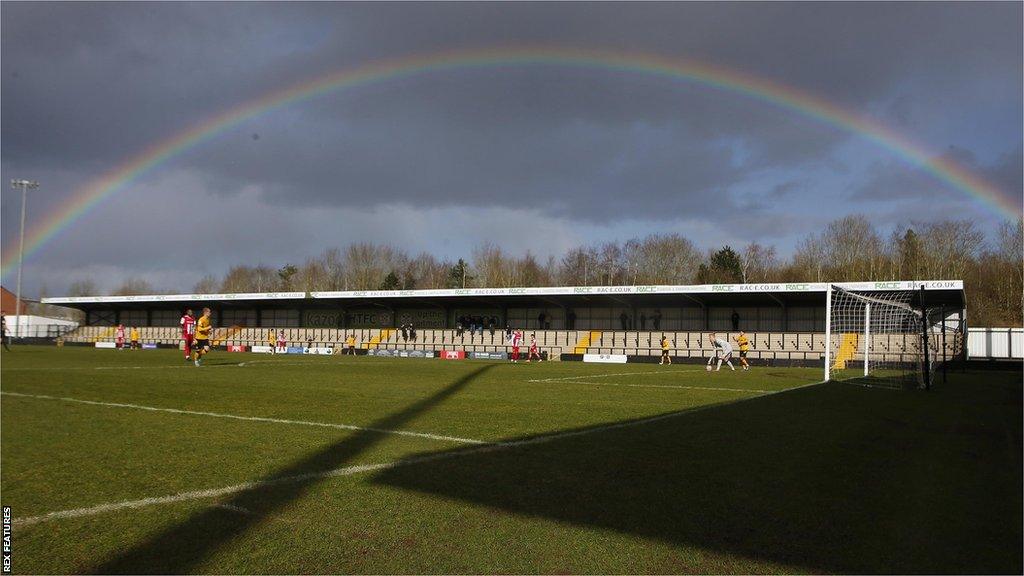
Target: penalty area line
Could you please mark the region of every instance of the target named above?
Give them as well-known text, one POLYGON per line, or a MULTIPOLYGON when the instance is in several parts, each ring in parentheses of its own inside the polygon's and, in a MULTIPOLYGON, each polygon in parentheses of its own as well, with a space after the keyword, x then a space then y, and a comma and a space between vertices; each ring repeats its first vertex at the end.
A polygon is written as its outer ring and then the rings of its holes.
POLYGON ((526 439, 480 445, 452 451, 412 457, 402 460, 381 463, 349 466, 321 472, 314 472, 285 477, 249 482, 218 488, 182 492, 177 494, 111 503, 85 508, 56 511, 36 516, 13 519, 12 524, 17 527, 30 525, 52 520, 90 516, 127 509, 138 509, 154 505, 175 503, 200 499, 220 497, 281 484, 344 476, 390 469, 507 449, 548 443, 562 439, 589 435, 607 431, 635 427, 713 409, 725 407, 744 402, 818 385, 825 382, 815 382, 767 393, 659 415, 642 419, 577 430, 541 435, 526 439))

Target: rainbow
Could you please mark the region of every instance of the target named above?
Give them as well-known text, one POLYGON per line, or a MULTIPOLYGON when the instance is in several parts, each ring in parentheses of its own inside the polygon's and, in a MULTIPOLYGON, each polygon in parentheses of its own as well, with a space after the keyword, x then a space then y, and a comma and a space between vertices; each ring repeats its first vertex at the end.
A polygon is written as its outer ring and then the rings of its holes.
MULTIPOLYGON (((329 93, 391 79, 456 69, 530 65, 585 68, 649 75, 688 82, 749 97, 852 132, 925 170, 936 178, 972 196, 1000 216, 1018 218, 1022 212, 1017 200, 950 160, 941 158, 875 120, 856 114, 808 93, 742 72, 707 63, 640 53, 547 47, 464 50, 406 57, 334 72, 268 93, 203 120, 185 130, 152 145, 79 189, 26 232, 25 256, 32 255, 105 199, 124 189, 137 178, 172 158, 251 118, 329 93)), ((13 242, 3 252, 2 274, 7 275, 17 260, 18 246, 13 242)))

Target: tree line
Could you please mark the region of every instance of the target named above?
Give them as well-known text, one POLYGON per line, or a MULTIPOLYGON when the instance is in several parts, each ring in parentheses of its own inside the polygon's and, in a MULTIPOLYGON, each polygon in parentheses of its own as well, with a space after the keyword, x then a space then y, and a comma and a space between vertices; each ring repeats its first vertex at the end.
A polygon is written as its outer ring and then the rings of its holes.
MULTIPOLYGON (((235 265, 222 276, 206 275, 193 288, 194 293, 223 293, 297 291, 601 285, 861 281, 964 279, 971 326, 1021 325, 1024 306, 1024 242, 1022 220, 1002 224, 990 242, 970 220, 946 220, 901 226, 885 237, 863 215, 852 215, 832 221, 822 231, 803 238, 790 258, 780 258, 775 247, 755 242, 701 252, 692 241, 678 234, 653 234, 646 237, 576 247, 557 257, 539 258, 532 253, 514 254, 490 242, 481 243, 466 257, 453 261, 439 259, 427 252, 414 255, 389 245, 362 242, 342 248, 330 248, 301 262, 281 266, 235 265)), ((140 278, 130 278, 110 293, 116 295, 159 293, 159 289, 140 278)), ((95 282, 81 280, 70 286, 69 295, 97 295, 95 282)))

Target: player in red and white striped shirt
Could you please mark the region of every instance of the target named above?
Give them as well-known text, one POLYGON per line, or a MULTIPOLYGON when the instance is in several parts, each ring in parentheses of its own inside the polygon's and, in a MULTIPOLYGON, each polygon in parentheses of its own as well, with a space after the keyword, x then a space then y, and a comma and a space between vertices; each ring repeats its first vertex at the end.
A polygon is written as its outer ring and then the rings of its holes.
POLYGON ((523 337, 522 331, 517 329, 513 335, 512 341, 512 345, 511 362, 517 363, 520 355, 519 348, 521 344, 523 337))
POLYGON ((539 353, 539 349, 537 343, 535 334, 531 334, 531 339, 528 356, 527 362, 531 362, 535 357, 538 362, 542 362, 542 359, 539 353))
POLYGON ((192 344, 195 331, 195 322, 192 309, 187 309, 180 320, 180 324, 182 329, 182 337, 184 341, 184 352, 186 361, 191 361, 192 344))
POLYGON ((116 331, 116 348, 119 350, 123 350, 125 341, 125 328, 123 324, 118 324, 116 331))

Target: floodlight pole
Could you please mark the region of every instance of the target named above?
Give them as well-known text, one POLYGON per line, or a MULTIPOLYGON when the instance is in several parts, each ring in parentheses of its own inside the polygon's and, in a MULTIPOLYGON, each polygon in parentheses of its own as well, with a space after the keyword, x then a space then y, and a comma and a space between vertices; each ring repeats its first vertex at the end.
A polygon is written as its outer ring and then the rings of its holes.
POLYGON ((35 189, 39 186, 38 182, 26 180, 20 180, 12 179, 11 184, 12 188, 20 188, 22 192, 20 221, 19 244, 19 257, 16 292, 16 319, 17 337, 21 338, 22 334, 21 326, 22 324, 21 311, 21 300, 22 278, 24 243, 24 231, 26 211, 26 198, 28 188, 35 189))

